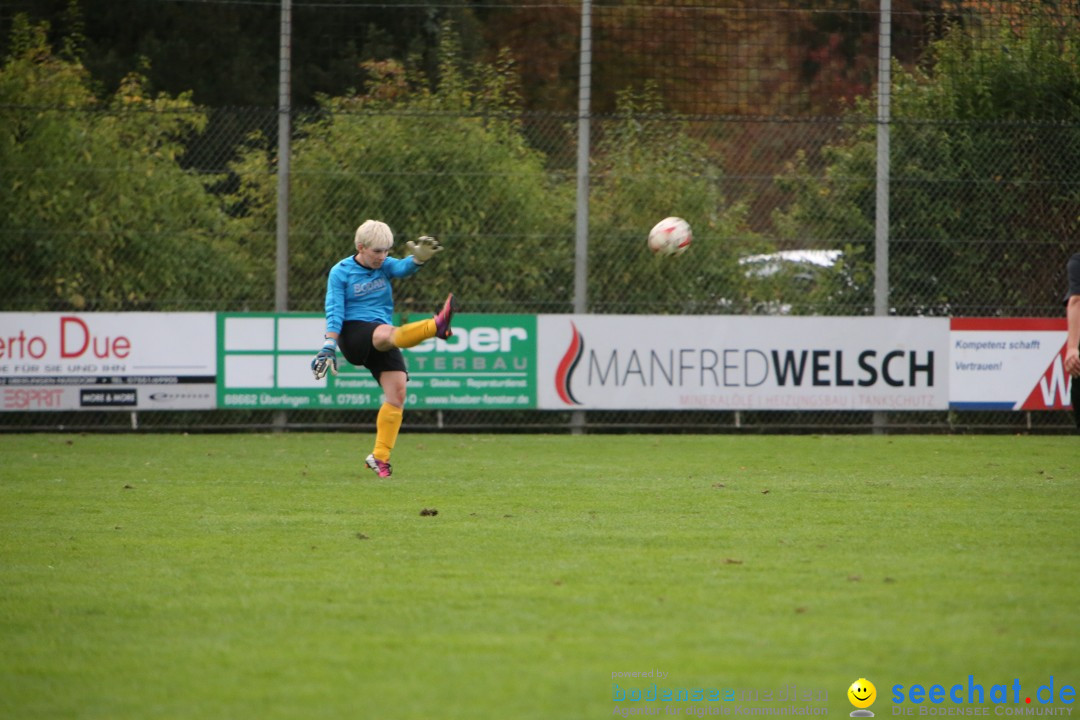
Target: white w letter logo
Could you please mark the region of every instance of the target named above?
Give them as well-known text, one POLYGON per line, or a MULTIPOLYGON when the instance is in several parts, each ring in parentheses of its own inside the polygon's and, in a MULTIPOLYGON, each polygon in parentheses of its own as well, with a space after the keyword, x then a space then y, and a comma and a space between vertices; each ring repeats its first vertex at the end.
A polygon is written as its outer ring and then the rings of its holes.
POLYGON ((1066 379, 1062 358, 1059 353, 1050 367, 1049 380, 1045 374, 1040 380, 1039 385, 1046 408, 1054 407, 1056 393, 1062 406, 1066 406, 1070 403, 1069 395, 1071 378, 1066 379))

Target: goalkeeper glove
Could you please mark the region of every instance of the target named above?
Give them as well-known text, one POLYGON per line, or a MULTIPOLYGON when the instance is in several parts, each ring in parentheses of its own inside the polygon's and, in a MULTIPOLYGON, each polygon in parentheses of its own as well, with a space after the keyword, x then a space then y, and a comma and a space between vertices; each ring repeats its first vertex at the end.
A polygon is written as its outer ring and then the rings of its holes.
POLYGON ((429 236, 422 236, 416 241, 409 241, 406 246, 411 252, 415 262, 422 265, 432 258, 437 253, 442 251, 443 247, 437 239, 429 236))
POLYGON ((311 367, 315 380, 320 380, 326 376, 328 367, 334 375, 338 374, 338 364, 336 352, 336 340, 327 337, 322 348, 311 362, 311 367))

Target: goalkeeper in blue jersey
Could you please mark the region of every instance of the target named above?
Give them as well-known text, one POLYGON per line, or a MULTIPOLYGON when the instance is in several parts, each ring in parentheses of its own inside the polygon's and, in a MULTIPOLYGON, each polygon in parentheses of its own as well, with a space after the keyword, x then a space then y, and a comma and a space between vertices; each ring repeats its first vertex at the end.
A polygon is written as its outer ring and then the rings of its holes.
POLYGON ((393 233, 385 223, 368 219, 355 231, 356 254, 337 263, 329 273, 325 303, 326 327, 323 346, 311 363, 315 379, 320 380, 330 371, 337 375, 337 348, 352 365, 367 367, 382 388, 385 400, 379 411, 376 422, 377 430, 374 449, 364 462, 380 477, 390 477, 392 473, 389 459, 401 425, 406 394, 407 368, 400 349, 412 347, 431 337, 446 339, 452 335, 451 320, 456 307, 453 294, 449 295, 440 312, 431 318, 396 327, 392 325, 393 301, 390 280, 412 276, 442 248, 437 240, 426 236, 406 244, 412 254, 403 259, 387 257, 394 241, 393 233))

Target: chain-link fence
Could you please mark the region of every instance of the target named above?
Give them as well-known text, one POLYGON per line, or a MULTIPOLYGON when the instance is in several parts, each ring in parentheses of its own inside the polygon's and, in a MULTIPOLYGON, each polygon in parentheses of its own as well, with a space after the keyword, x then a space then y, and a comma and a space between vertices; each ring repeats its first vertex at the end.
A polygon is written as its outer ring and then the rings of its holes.
MULTIPOLYGON (((879 2, 607 2, 591 2, 591 66, 587 307, 589 313, 872 315, 875 311, 879 2), (690 218, 696 239, 690 253, 673 261, 656 260, 644 248, 648 227, 668 214, 690 218)), ((387 220, 399 239, 436 234, 448 248, 420 280, 404 281, 395 291, 403 313, 428 313, 452 289, 469 312, 564 313, 575 309, 579 68, 583 3, 578 0, 521 4, 434 2, 409 4, 293 1, 294 72, 288 216, 288 310, 320 312, 328 267, 351 252, 352 232, 368 216, 387 220)), ((0 241, 5 259, 0 304, 3 311, 274 310, 278 199, 276 76, 255 69, 276 69, 278 3, 126 2, 134 29, 161 8, 184 17, 189 33, 229 17, 240 35, 235 44, 197 45, 206 65, 228 73, 246 58, 261 83, 258 108, 199 102, 221 88, 167 91, 170 73, 110 74, 63 44, 63 25, 35 33, 33 7, 12 3, 1 19, 10 36, 0 90, 0 241)), ((893 0, 892 5, 888 197, 889 313, 907 316, 1060 317, 1065 265, 1080 227, 1080 16, 1078 3, 893 0)), ((374 413, 221 411, 177 413, 0 413, 4 429, 314 427, 372 425, 374 413)), ((608 430, 849 430, 875 427, 873 412, 588 412, 583 426, 608 430)), ((1063 413, 890 413, 883 419, 891 428, 932 430, 1064 430, 1072 425, 1063 413)), ((570 426, 570 412, 410 412, 410 428, 553 430, 570 426)), ((93 49, 93 19, 88 13, 76 38, 93 49)))

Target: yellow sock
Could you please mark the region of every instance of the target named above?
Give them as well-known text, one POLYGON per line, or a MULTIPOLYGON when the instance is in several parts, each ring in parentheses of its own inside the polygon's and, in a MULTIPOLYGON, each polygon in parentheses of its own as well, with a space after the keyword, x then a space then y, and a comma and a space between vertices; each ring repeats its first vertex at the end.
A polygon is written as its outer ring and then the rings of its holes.
POLYGON ((392 335, 392 341, 397 348, 411 348, 430 338, 434 337, 436 332, 436 325, 433 317, 425 320, 408 323, 395 329, 392 335))
POLYGON ((385 402, 381 407, 376 420, 377 433, 373 453, 374 457, 384 462, 388 462, 402 423, 403 415, 403 409, 385 402))

